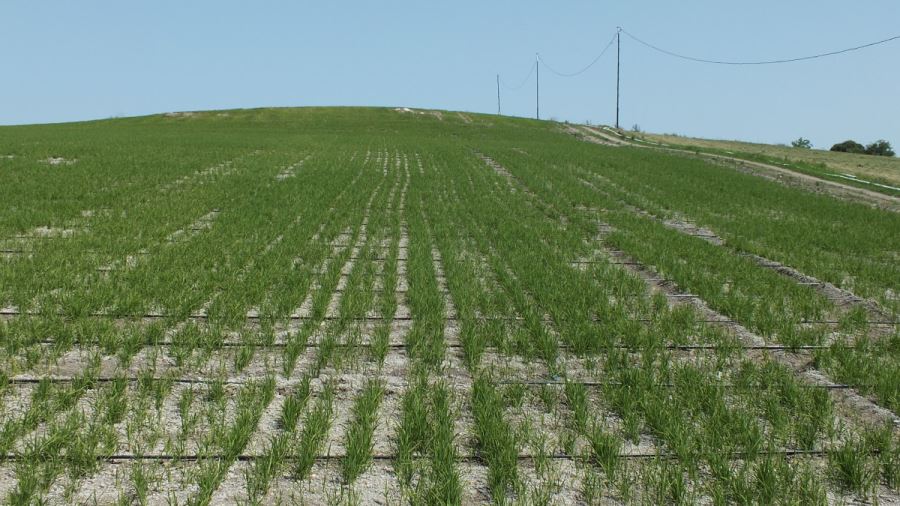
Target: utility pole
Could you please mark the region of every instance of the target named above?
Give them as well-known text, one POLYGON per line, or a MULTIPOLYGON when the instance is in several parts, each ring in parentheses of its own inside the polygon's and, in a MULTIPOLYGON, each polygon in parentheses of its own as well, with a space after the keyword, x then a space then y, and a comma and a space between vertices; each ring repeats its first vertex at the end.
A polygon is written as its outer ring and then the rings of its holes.
POLYGON ((621 27, 617 27, 617 77, 616 100, 616 118, 615 125, 616 129, 620 129, 619 122, 620 96, 620 66, 621 48, 620 41, 621 27))
POLYGON ((536 52, 536 59, 535 63, 536 69, 536 119, 540 120, 539 107, 539 69, 540 67, 538 54, 536 52))
POLYGON ((497 89, 497 116, 501 115, 500 98, 500 77, 498 73, 496 77, 497 89))

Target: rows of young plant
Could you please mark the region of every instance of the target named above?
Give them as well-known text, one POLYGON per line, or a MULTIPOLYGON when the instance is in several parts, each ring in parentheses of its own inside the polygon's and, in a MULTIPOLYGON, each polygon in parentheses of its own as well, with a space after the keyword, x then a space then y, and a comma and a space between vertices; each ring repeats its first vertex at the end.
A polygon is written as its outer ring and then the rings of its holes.
MULTIPOLYGON (((567 229, 562 229, 553 215, 510 193, 498 192, 489 167, 474 160, 455 164, 446 174, 457 174, 463 165, 475 171, 456 183, 435 178, 435 189, 448 195, 439 215, 446 217, 448 208, 459 207, 459 221, 446 226, 450 236, 465 235, 459 240, 461 252, 445 253, 446 259, 487 256, 496 276, 505 282, 510 297, 523 318, 531 342, 525 347, 546 363, 547 377, 533 379, 565 383, 565 374, 584 368, 588 378, 601 377, 605 400, 616 399, 609 410, 622 409, 622 440, 639 441, 642 430, 657 430, 657 446, 668 447, 684 461, 684 479, 691 481, 690 493, 733 498, 762 491, 727 489, 737 483, 751 488, 755 457, 770 459, 772 451, 842 448, 858 436, 832 433, 831 402, 825 390, 805 388, 789 372, 760 356, 763 366, 745 356, 732 338, 703 323, 686 307, 670 310, 662 297, 652 301, 636 284, 621 283, 622 272, 604 263, 585 274, 569 266, 569 252, 580 250, 579 242, 587 239, 578 215, 569 216, 567 229), (780 398, 782 388, 792 392, 777 410, 757 406, 773 399, 759 396, 759 385, 775 384, 771 397, 780 398), (643 416, 653 413, 661 418, 641 420, 639 413, 647 405, 635 388, 646 388, 661 402, 643 416), (665 348, 669 345, 694 343, 713 344, 714 351, 683 353, 665 348), (572 360, 559 365, 560 350, 564 347, 573 354, 593 357, 584 364, 572 360), (712 410, 717 417, 684 416, 681 405, 712 410), (702 464, 718 467, 712 477, 702 477, 702 464), (711 382, 713 391, 697 392, 696 383, 711 382), (722 448, 742 455, 743 467, 734 467, 735 458, 722 448), (703 442, 703 424, 708 424, 711 441, 703 442), (480 251, 473 252, 470 241, 481 243, 480 251), (680 438, 669 442, 670 431, 681 434, 680 438), (706 396, 721 396, 721 406, 706 396), (683 390, 682 397, 672 397, 680 386, 683 390), (748 413, 761 413, 759 423, 748 413), (494 188, 494 192, 481 192, 478 188, 494 188), (628 300, 611 307, 611 301, 628 300), (637 364, 645 364, 645 369, 635 370, 637 364), (611 290, 624 288, 624 295, 611 290)), ((818 474, 785 457, 781 493, 817 493, 823 483, 798 488, 796 482, 818 474)), ((495 434, 505 433, 501 417, 494 422, 490 416, 482 422, 498 431, 484 437, 487 462, 502 467, 503 455, 517 452, 496 447, 504 438, 495 434)), ((477 402, 487 402, 486 413, 496 413, 496 396, 488 395, 491 379, 476 380, 477 402)), ((588 436, 594 450, 602 454, 612 443, 603 431, 594 426, 588 436)), ((509 469, 499 474, 492 486, 495 493, 507 493, 517 474, 509 469)), ((465 294, 467 283, 458 283, 461 309, 480 302, 478 296, 465 294)), ((477 342, 466 350, 477 354, 484 341, 463 339, 463 343, 477 342)), ((465 310, 461 310, 463 337, 466 331, 465 310)), ((507 370, 499 375, 502 383, 512 373, 507 370)), ((589 455, 586 460, 603 461, 600 455, 589 455)), ((508 468, 514 468, 514 459, 506 458, 508 468)), ((630 491, 630 486, 620 485, 617 490, 630 491)))
MULTIPOLYGON (((679 233, 636 208, 664 218, 671 211, 713 228, 736 248, 780 260, 826 280, 849 242, 820 247, 805 264, 792 263, 799 249, 822 241, 809 236, 796 246, 777 243, 795 228, 823 224, 816 213, 751 188, 749 197, 726 176, 690 161, 671 198, 661 190, 672 175, 643 154, 577 144, 550 125, 522 120, 369 110, 234 111, 13 130, 0 144, 11 206, 0 218, 0 306, 5 307, 0 325, 0 495, 8 503, 430 503, 771 503, 896 500, 900 477, 900 439, 895 428, 845 402, 844 392, 871 394, 881 407, 897 412, 897 335, 892 326, 872 327, 860 313, 842 312, 820 294, 725 248, 679 233), (770 223, 771 230, 743 229, 743 214, 768 207, 798 217, 770 223), (799 371, 817 367, 840 385, 810 385, 799 371), (773 351, 751 347, 736 325, 781 348, 773 351), (735 198, 687 202, 719 184, 735 198), (655 282, 634 274, 644 266, 654 269, 655 282)), ((841 264, 868 290, 897 287, 852 263, 841 264)), ((857 246, 874 270, 887 262, 872 242, 857 246)), ((864 210, 853 218, 891 227, 864 210)), ((792 189, 781 198, 817 199, 792 189)), ((861 230, 856 241, 875 240, 861 230)))
MULTIPOLYGON (((121 492, 145 497, 148 492, 144 454, 162 455, 177 464, 184 457, 197 462, 184 477, 184 484, 196 483, 199 490, 186 496, 192 501, 207 502, 234 460, 241 453, 273 395, 277 377, 290 377, 298 360, 306 356, 307 342, 314 333, 325 343, 308 367, 317 373, 334 357, 336 340, 359 335, 348 327, 372 305, 374 269, 362 213, 384 205, 370 189, 384 187, 382 169, 367 168, 361 155, 345 156, 325 153, 325 161, 310 167, 304 184, 273 178, 281 160, 249 172, 239 180, 202 182, 226 187, 216 205, 218 216, 214 228, 184 231, 182 240, 149 245, 144 262, 108 270, 84 269, 89 282, 67 290, 68 300, 80 301, 81 307, 62 304, 50 310, 48 304, 12 305, 20 315, 3 323, 6 362, 4 385, 12 407, 3 423, 4 453, 15 455, 10 501, 27 503, 40 497, 71 497, 88 475, 109 471, 96 468, 102 457, 136 459, 134 466, 116 465, 105 467, 133 469, 134 483, 121 492), (310 290, 311 313, 302 319, 292 317, 310 290), (337 297, 335 289, 343 276, 349 297, 337 297), (110 306, 109 301, 136 300, 135 307, 110 306), (105 403, 115 404, 115 414, 102 414, 105 403), (338 313, 322 325, 331 304, 338 313), (65 480, 63 492, 53 488, 65 480)), ((43 257, 37 251, 10 268, 43 257)), ((16 288, 41 294, 41 289, 17 283, 16 288)), ((75 244, 66 244, 69 254, 80 253, 75 244)))
MULTIPOLYGON (((689 293, 698 295, 715 309, 767 338, 792 348, 815 347, 814 355, 807 358, 834 376, 834 380, 853 384, 864 393, 874 395, 880 403, 896 412, 900 395, 900 384, 896 380, 900 371, 900 356, 895 352, 898 328, 895 323, 870 322, 866 312, 858 308, 848 311, 834 306, 832 302, 814 289, 759 265, 752 259, 738 254, 732 249, 711 244, 699 238, 691 237, 635 212, 634 208, 653 209, 653 203, 636 191, 625 191, 599 171, 587 168, 591 162, 569 160, 567 166, 535 156, 527 157, 510 150, 500 156, 532 182, 548 200, 558 200, 560 208, 570 208, 617 228, 604 238, 610 246, 621 249, 648 265, 689 293)), ((838 201, 823 201, 840 206, 847 205, 838 201)), ((643 188, 636 184, 631 188, 643 188)))
POLYGON ((583 154, 570 153, 568 157, 557 158, 555 153, 540 152, 541 157, 552 156, 561 167, 570 162, 600 173, 628 201, 660 216, 666 216, 675 213, 712 228, 737 249, 757 254, 786 264, 862 296, 878 301, 895 320, 899 310, 896 288, 900 282, 900 270, 897 266, 896 252, 900 247, 900 218, 897 214, 812 193, 802 192, 750 175, 727 171, 708 163, 681 157, 664 155, 647 150, 628 150, 627 154, 613 150, 601 163, 584 163, 583 154))
POLYGON ((605 191, 620 200, 662 217, 675 213, 712 228, 737 248, 794 266, 804 272, 884 303, 889 307, 897 302, 892 293, 900 280, 893 254, 898 248, 896 238, 900 222, 895 214, 810 193, 801 192, 758 178, 720 168, 703 162, 641 150, 611 150, 572 142, 559 146, 549 145, 527 157, 513 150, 502 156, 543 165, 565 171, 575 169, 601 179, 605 191), (601 159, 590 156, 599 150, 604 153, 601 159))

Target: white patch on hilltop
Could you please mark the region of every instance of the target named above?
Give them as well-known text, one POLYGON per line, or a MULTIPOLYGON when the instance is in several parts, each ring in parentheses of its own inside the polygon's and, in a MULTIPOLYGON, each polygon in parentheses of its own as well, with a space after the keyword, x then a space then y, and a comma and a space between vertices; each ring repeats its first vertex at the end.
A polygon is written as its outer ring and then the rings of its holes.
POLYGON ((61 157, 50 157, 41 161, 47 163, 54 166, 61 165, 73 165, 79 160, 75 159, 68 159, 61 157))

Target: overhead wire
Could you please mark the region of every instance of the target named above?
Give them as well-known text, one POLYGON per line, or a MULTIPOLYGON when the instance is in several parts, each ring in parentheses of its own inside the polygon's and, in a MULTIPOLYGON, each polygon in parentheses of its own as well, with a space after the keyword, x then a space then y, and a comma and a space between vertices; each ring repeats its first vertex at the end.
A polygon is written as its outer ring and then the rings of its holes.
POLYGON ((503 77, 500 78, 500 82, 504 88, 510 91, 515 91, 522 88, 529 81, 531 77, 534 73, 538 63, 536 60, 532 65, 529 72, 519 85, 515 86, 510 86, 504 82, 503 77))
MULTIPOLYGON (((736 66, 756 66, 791 63, 818 59, 852 52, 900 40, 900 35, 894 36, 855 46, 832 51, 797 57, 766 60, 749 60, 745 61, 731 60, 718 60, 695 57, 668 50, 648 42, 618 26, 617 31, 609 42, 598 55, 586 66, 575 72, 568 73, 559 71, 551 66, 537 53, 536 61, 532 64, 528 73, 521 83, 515 86, 510 86, 498 76, 498 85, 502 84, 503 88, 512 91, 519 90, 527 84, 531 77, 542 65, 553 74, 562 77, 574 77, 584 73, 596 64, 616 41, 620 39, 622 33, 638 43, 654 51, 676 58, 699 63, 736 66)), ((499 107, 499 86, 498 88, 498 109, 499 107)))
POLYGON ((740 61, 714 60, 695 57, 682 54, 667 50, 647 42, 641 39, 624 29, 620 30, 635 41, 649 48, 661 53, 678 58, 691 61, 710 64, 727 65, 761 65, 780 64, 811 60, 851 52, 886 43, 900 39, 900 35, 895 36, 873 42, 834 51, 799 57, 772 60, 750 61, 740 61))
POLYGON ((588 70, 601 59, 601 58, 613 44, 616 40, 616 35, 614 34, 612 38, 596 58, 583 68, 582 69, 572 73, 566 73, 558 71, 545 62, 543 58, 538 53, 538 60, 552 73, 562 77, 574 77, 580 75, 588 70))

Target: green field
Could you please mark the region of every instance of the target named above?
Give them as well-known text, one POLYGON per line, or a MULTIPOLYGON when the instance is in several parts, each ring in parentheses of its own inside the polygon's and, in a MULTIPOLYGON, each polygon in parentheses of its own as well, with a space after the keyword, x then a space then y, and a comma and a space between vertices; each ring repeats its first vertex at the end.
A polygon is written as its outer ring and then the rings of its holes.
POLYGON ((0 503, 21 504, 373 504, 519 504, 796 504, 900 502, 900 214, 792 187, 713 164, 653 150, 590 144, 565 133, 557 123, 456 112, 365 108, 304 108, 183 113, 67 124, 0 128, 0 503))
POLYGON ((814 149, 800 149, 782 145, 775 145, 723 140, 701 139, 681 136, 639 133, 634 135, 638 139, 659 143, 672 147, 738 157, 743 159, 771 164, 816 177, 894 196, 900 196, 900 158, 827 151, 827 146, 814 149))

